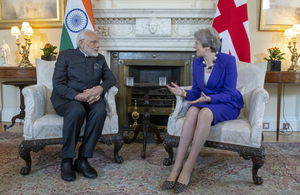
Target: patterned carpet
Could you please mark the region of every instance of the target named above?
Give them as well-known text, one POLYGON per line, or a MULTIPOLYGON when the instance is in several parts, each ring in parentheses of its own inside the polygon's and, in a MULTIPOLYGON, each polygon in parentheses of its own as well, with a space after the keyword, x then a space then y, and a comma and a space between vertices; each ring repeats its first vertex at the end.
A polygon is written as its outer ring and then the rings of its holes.
MULTIPOLYGON (((126 195, 139 194, 173 194, 173 191, 161 191, 160 187, 162 183, 168 176, 171 170, 172 166, 167 167, 162 165, 163 159, 167 157, 167 153, 161 144, 148 144, 147 147, 146 159, 144 161, 140 156, 142 149, 142 143, 125 144, 119 153, 124 159, 124 164, 117 164, 113 162, 113 146, 109 146, 102 144, 97 145, 94 157, 88 161, 97 171, 99 176, 95 179, 88 179, 78 174, 75 182, 65 182, 60 177, 61 145, 46 146, 44 150, 37 153, 32 153, 32 169, 29 175, 25 176, 19 174, 20 168, 26 164, 18 155, 18 146, 22 139, 22 135, 18 133, 0 132, 0 194, 6 195, 19 194, 57 194, 61 195, 68 194, 78 195, 85 194, 117 195, 122 194, 126 195)), ((237 153, 223 150, 208 148, 204 148, 201 152, 194 167, 190 187, 187 192, 181 194, 216 194, 220 195, 231 194, 238 194, 242 195, 259 194, 273 195, 278 194, 300 194, 300 143, 265 143, 266 153, 266 161, 263 167, 259 171, 259 175, 263 177, 264 181, 264 185, 258 186, 253 183, 251 171, 252 163, 239 157, 237 153)))

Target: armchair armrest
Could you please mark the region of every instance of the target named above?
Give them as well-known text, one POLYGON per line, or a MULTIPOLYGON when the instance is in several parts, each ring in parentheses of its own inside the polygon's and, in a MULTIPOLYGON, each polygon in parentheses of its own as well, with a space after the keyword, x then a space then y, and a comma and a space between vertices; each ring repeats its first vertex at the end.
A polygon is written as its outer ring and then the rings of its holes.
POLYGON ((250 108, 249 121, 252 128, 251 131, 251 136, 252 142, 260 143, 261 141, 262 125, 264 114, 265 108, 265 104, 269 98, 269 96, 268 92, 264 89, 260 87, 258 87, 253 91, 250 102, 250 108))
POLYGON ((112 87, 111 87, 105 95, 104 97, 106 102, 106 106, 107 116, 110 120, 110 132, 114 133, 118 133, 119 129, 118 124, 118 117, 116 109, 115 95, 118 93, 118 88, 114 86, 112 87))
POLYGON ((33 125, 36 120, 44 115, 46 111, 45 112, 46 106, 46 90, 45 86, 40 84, 30 86, 26 87, 22 90, 22 93, 24 97, 25 111, 24 132, 24 137, 29 137, 33 136, 31 135, 33 131, 33 125))
MULTIPOLYGON (((185 100, 186 99, 180 96, 176 96, 176 105, 173 113, 172 116, 173 117, 176 119, 183 117, 185 117, 186 114, 189 107, 189 105, 187 105, 187 101, 185 100)), ((190 90, 192 86, 184 86, 182 87, 181 88, 181 89, 190 90)))
POLYGON ((117 89, 114 85, 113 87, 111 87, 105 95, 104 97, 107 104, 106 106, 107 114, 108 115, 112 116, 113 115, 117 114, 116 109, 115 95, 118 93, 118 87, 117 89))
MULTIPOLYGON (((180 118, 185 117, 186 114, 188 110, 189 106, 184 98, 180 96, 176 96, 176 105, 174 111, 170 117, 169 117, 167 126, 167 130, 170 135, 174 135, 176 130, 175 129, 176 121, 180 118)), ((183 86, 185 87, 180 87, 183 89, 191 89, 192 86, 183 86)))
POLYGON ((23 96, 24 96, 25 112, 26 114, 25 119, 30 119, 35 120, 38 118, 42 117, 45 113, 46 112, 45 107, 46 100, 45 99, 46 95, 46 91, 45 86, 40 84, 36 84, 36 85, 29 86, 24 88, 22 91, 23 96))

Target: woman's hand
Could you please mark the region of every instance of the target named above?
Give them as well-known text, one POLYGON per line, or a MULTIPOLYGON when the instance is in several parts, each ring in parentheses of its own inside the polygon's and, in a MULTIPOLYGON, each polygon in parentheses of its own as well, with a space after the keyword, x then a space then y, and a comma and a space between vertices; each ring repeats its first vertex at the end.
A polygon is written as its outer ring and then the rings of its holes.
POLYGON ((201 97, 196 100, 187 102, 187 104, 194 104, 204 102, 211 102, 211 98, 208 96, 206 96, 202 91, 201 93, 201 97))
POLYGON ((166 85, 171 93, 175 95, 182 96, 184 96, 184 92, 179 86, 172 82, 170 83, 175 87, 172 87, 168 85, 166 85))

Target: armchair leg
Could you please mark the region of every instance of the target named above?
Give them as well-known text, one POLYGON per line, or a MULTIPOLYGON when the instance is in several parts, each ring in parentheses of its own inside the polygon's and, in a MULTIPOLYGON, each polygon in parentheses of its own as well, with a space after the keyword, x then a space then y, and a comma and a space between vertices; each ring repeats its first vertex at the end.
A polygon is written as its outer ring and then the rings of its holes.
POLYGON ((114 158, 115 162, 120 163, 118 164, 123 163, 123 158, 122 156, 118 156, 118 153, 119 151, 122 147, 124 142, 122 137, 119 133, 118 135, 120 136, 116 139, 116 141, 114 145, 114 158))
POLYGON ((261 168, 263 165, 265 161, 265 150, 263 146, 261 146, 260 151, 259 151, 253 155, 252 160, 253 165, 252 172, 253 180, 256 185, 260 185, 264 182, 263 181, 262 177, 259 177, 257 173, 259 168, 261 168))
POLYGON ((123 136, 121 134, 117 133, 118 134, 108 134, 102 135, 99 140, 99 141, 104 143, 108 145, 109 147, 112 144, 114 144, 114 158, 115 162, 120 163, 118 164, 123 163, 123 157, 118 155, 119 150, 122 148, 124 142, 123 140, 123 136))
POLYGON ((20 173, 20 174, 24 175, 28 175, 31 170, 31 166, 32 162, 30 154, 30 147, 27 141, 22 141, 19 146, 19 154, 22 159, 26 162, 26 166, 21 168, 20 173))
POLYGON ((257 173, 258 173, 258 169, 262 167, 265 161, 265 149, 262 144, 262 146, 261 147, 256 149, 257 148, 247 148, 243 150, 242 151, 244 152, 239 152, 242 157, 247 160, 252 159, 253 166, 252 169, 252 177, 255 185, 260 185, 264 182, 263 181, 262 177, 259 177, 257 173))
POLYGON ((164 165, 166 166, 170 166, 173 162, 173 158, 174 154, 173 151, 173 147, 177 148, 179 144, 179 141, 180 137, 176 136, 172 136, 167 133, 166 134, 164 138, 163 145, 165 149, 168 153, 169 154, 169 158, 165 158, 163 162, 164 165))
POLYGON ((31 151, 36 152, 36 153, 41 150, 47 145, 57 144, 62 143, 62 140, 57 139, 53 139, 51 140, 24 140, 20 143, 19 148, 19 154, 22 159, 25 160, 26 164, 26 166, 21 168, 20 173, 20 174, 24 175, 28 175, 31 170, 31 166, 32 162, 30 154, 31 151))

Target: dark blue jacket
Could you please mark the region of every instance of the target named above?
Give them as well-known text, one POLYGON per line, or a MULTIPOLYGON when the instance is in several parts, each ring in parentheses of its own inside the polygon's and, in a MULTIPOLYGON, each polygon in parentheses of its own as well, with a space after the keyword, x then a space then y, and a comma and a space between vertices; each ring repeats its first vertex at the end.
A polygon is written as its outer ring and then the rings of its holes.
POLYGON ((187 100, 195 100, 201 97, 201 92, 204 92, 205 95, 210 97, 212 101, 212 104, 224 103, 229 104, 237 108, 243 108, 244 101, 242 96, 240 92, 236 89, 237 79, 237 70, 235 57, 230 55, 219 52, 215 65, 212 71, 208 81, 206 87, 204 87, 204 66, 202 61, 202 57, 196 58, 193 62, 193 85, 191 90, 187 90, 187 100))
POLYGON ((100 54, 96 57, 85 57, 83 53, 78 49, 68 49, 60 52, 56 62, 53 77, 53 89, 51 99, 54 108, 55 108, 74 99, 76 95, 83 92, 83 90, 91 88, 100 85, 103 89, 103 94, 105 94, 110 88, 116 84, 116 79, 112 72, 107 65, 105 58, 100 54))

